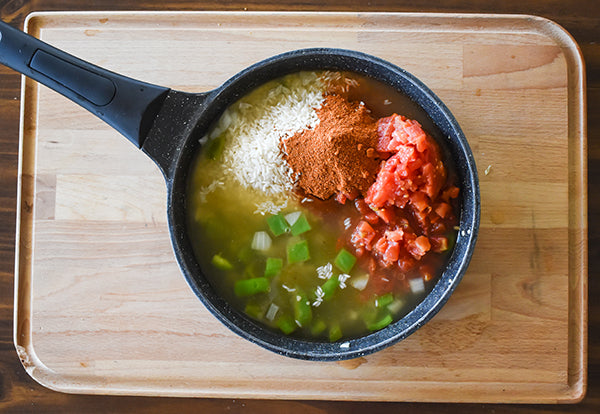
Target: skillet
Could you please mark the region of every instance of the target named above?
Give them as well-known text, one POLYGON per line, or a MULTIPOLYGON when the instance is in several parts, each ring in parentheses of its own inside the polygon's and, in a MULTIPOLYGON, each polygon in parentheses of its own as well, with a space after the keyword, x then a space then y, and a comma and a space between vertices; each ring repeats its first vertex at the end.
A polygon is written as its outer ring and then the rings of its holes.
POLYGON ((204 93, 187 93, 129 78, 88 63, 0 22, 0 63, 5 65, 53 89, 83 107, 117 130, 156 163, 164 176, 167 188, 167 214, 172 245, 179 265, 190 287, 211 313, 234 332, 254 343, 281 355, 308 360, 339 360, 359 357, 382 349, 407 337, 435 315, 448 299, 464 274, 472 256, 479 226, 480 200, 476 166, 467 141, 455 118, 437 96, 413 75, 384 60, 356 51, 328 48, 294 50, 261 61, 235 75, 218 88, 204 93), (196 153, 201 149, 200 139, 228 106, 256 87, 268 81, 301 70, 339 70, 356 72, 378 80, 405 94, 425 111, 439 130, 454 162, 460 189, 460 229, 454 249, 445 269, 433 289, 418 306, 403 318, 381 330, 361 337, 333 343, 295 339, 269 330, 234 309, 214 291, 197 262, 186 229, 186 200, 187 176, 196 153))

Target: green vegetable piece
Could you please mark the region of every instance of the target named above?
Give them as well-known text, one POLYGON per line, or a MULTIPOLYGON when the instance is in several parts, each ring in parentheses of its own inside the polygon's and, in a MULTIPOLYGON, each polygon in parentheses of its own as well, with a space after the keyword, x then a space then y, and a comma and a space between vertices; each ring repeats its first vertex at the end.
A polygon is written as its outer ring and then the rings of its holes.
POLYGON ((337 277, 333 276, 325 282, 321 287, 321 288, 323 292, 323 299, 326 300, 330 299, 333 295, 336 289, 339 285, 339 281, 337 277))
POLYGON ((349 273, 355 264, 357 259, 357 258, 345 249, 343 247, 339 252, 334 261, 335 266, 340 270, 345 273, 349 273))
POLYGON ((321 319, 318 319, 312 324, 311 329, 311 333, 313 336, 317 336, 324 332, 326 330, 327 326, 325 322, 321 319))
POLYGON ((342 337, 342 333, 341 328, 339 324, 334 324, 329 330, 329 338, 330 342, 334 342, 338 340, 342 337))
POLYGON ((260 305, 254 304, 250 304, 250 303, 246 305, 245 309, 245 313, 251 317, 255 319, 259 320, 263 318, 264 312, 260 305))
POLYGON ((225 140, 221 134, 215 138, 208 141, 205 149, 207 157, 212 160, 216 160, 220 156, 223 151, 225 140))
POLYGON ((267 259, 264 273, 264 277, 270 278, 276 276, 281 272, 283 265, 283 259, 279 258, 268 257, 267 259))
POLYGON ((384 295, 377 298, 376 301, 377 307, 383 308, 390 304, 394 301, 394 297, 392 293, 389 293, 384 295))
POLYGON ((306 261, 310 259, 310 254, 307 240, 301 240, 294 243, 289 244, 287 247, 287 255, 288 263, 292 264, 295 263, 302 262, 306 261))
POLYGON ((297 326, 294 320, 288 315, 282 315, 282 316, 278 318, 277 323, 278 328, 285 334, 288 335, 293 332, 296 328, 297 326))
POLYGON ((385 316, 376 321, 367 325, 368 329, 372 331, 376 331, 384 328, 390 324, 393 320, 392 316, 390 314, 386 314, 385 316))
POLYGON ((295 321, 302 327, 307 326, 311 322, 312 318, 312 311, 310 303, 307 297, 304 293, 299 292, 292 297, 293 304, 295 321))
POLYGON ((267 223, 270 229, 274 236, 278 236, 287 232, 289 228, 288 224, 285 219, 281 214, 276 214, 278 215, 273 215, 267 218, 267 223))
POLYGON ((270 283, 268 279, 264 277, 254 278, 241 280, 237 281, 234 286, 234 292, 236 296, 240 297, 244 297, 254 295, 254 294, 268 292, 270 289, 270 283))
POLYGON ((215 254, 212 259, 212 264, 217 268, 223 270, 231 270, 233 269, 233 265, 226 259, 220 255, 219 254, 215 254))
POLYGON ((250 246, 245 246, 240 249, 237 255, 237 257, 241 262, 246 263, 250 263, 254 262, 255 256, 256 258, 255 253, 251 248, 250 246))
POLYGON ((308 221, 304 215, 303 213, 294 223, 291 227, 291 231, 292 235, 296 236, 311 230, 311 227, 308 221))

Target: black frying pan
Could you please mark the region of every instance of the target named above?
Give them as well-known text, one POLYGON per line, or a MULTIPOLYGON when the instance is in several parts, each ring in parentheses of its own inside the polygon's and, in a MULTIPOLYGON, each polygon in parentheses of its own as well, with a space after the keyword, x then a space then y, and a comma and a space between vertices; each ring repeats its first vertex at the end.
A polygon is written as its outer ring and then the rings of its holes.
POLYGON ((308 49, 292 51, 265 60, 247 68, 213 91, 196 94, 182 92, 128 78, 87 63, 0 22, 0 63, 5 65, 51 88, 87 109, 113 127, 154 160, 164 174, 168 191, 167 205, 170 235, 177 260, 189 284, 211 313, 232 330, 246 339, 282 355, 311 360, 337 360, 353 358, 374 352, 407 337, 432 317, 444 304, 462 277, 471 259, 478 231, 480 211, 479 187, 474 159, 464 134, 448 109, 429 89, 411 74, 385 61, 359 52, 337 49, 308 49), (447 147, 455 163, 460 187, 460 229, 455 247, 446 268, 434 288, 418 306, 402 319, 377 332, 358 338, 334 343, 300 340, 276 333, 253 321, 234 309, 213 290, 196 261, 186 230, 186 201, 187 175, 194 156, 200 149, 199 139, 228 106, 257 86, 275 78, 297 71, 322 69, 354 71, 383 82, 406 94, 426 112, 447 141, 440 144, 447 147))

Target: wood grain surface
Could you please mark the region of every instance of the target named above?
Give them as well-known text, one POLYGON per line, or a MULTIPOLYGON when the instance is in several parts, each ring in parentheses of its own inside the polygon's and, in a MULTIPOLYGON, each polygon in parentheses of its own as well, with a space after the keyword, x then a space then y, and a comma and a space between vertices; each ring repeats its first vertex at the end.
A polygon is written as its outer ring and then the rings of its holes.
POLYGON ((57 94, 29 80, 25 82, 22 133, 22 211, 18 233, 17 348, 28 372, 44 385, 66 392, 348 400, 531 402, 578 401, 585 390, 585 248, 585 229, 582 154, 585 148, 582 120, 582 65, 578 50, 566 34, 546 20, 526 17, 402 14, 232 12, 216 13, 102 13, 41 13, 30 17, 26 30, 62 49, 130 76, 188 91, 209 91, 251 63, 282 51, 327 45, 373 53, 405 68, 428 84, 450 107, 467 136, 479 166, 482 212, 479 242, 471 265, 450 303, 431 322, 399 345, 348 363, 334 364, 291 360, 266 351, 228 332, 205 310, 186 285, 173 259, 166 222, 164 181, 157 167, 114 131, 57 94))
MULTIPOLYGON (((569 406, 522 405, 397 404, 333 402, 212 399, 186 399, 76 396, 49 391, 31 380, 21 366, 12 343, 12 302, 16 189, 19 77, 6 69, 2 69, 0 122, 3 127, 0 136, 1 206, 0 210, 3 226, 0 241, 2 313, 2 333, 0 355, 1 385, 0 408, 15 412, 25 412, 37 409, 58 412, 125 412, 137 409, 146 412, 165 412, 187 410, 212 412, 229 411, 252 412, 351 412, 401 410, 416 412, 554 412, 560 411, 598 412, 598 362, 594 352, 598 346, 598 329, 597 306, 592 299, 590 306, 590 349, 588 394, 581 404, 569 406)), ((598 14, 593 2, 558 6, 553 2, 542 2, 528 8, 522 3, 507 3, 499 9, 482 8, 475 2, 440 2, 427 11, 471 11, 532 13, 551 18, 566 27, 575 37, 582 48, 588 64, 588 103, 590 113, 599 106, 600 96, 597 91, 600 59, 596 44, 598 14)), ((599 198, 592 178, 590 182, 590 298, 599 290, 592 277, 598 270, 598 218, 599 198)), ((548 229, 540 234, 543 251, 549 252, 537 266, 565 266, 561 259, 551 254, 553 241, 565 238, 555 231, 565 225, 563 216, 551 212, 540 226, 548 229)), ((2 17, 18 26, 29 11, 44 9, 76 9, 81 5, 65 3, 42 2, 38 3, 5 3, 2 8, 2 17)), ((50 174, 41 180, 40 188, 61 189, 63 196, 68 196, 77 185, 77 168, 85 165, 85 160, 78 160, 64 182, 50 174)), ((597 118, 589 116, 589 161, 590 177, 600 174, 597 118)), ((539 168, 533 168, 518 154, 512 162, 529 168, 548 185, 564 195, 564 189, 560 190, 560 180, 553 176, 552 166, 548 167, 541 159, 537 161, 539 168)), ((315 9, 317 5, 299 4, 236 4, 220 5, 206 3, 205 8, 248 9, 315 9)), ((415 11, 409 5, 377 3, 370 6, 329 4, 328 9, 376 11, 415 11)), ((72 218, 78 212, 65 203, 58 203, 50 197, 45 209, 41 207, 40 215, 49 218, 72 218)), ((488 62, 482 61, 470 68, 468 73, 472 80, 486 86, 485 77, 500 70, 488 62)), ((560 307, 545 306, 541 315, 527 315, 528 307, 524 305, 518 314, 545 320, 555 320, 561 325, 560 307)), ((508 228, 527 222, 522 213, 509 217, 498 213, 489 217, 488 227, 508 221, 508 228)), ((495 308, 499 317, 509 319, 515 315, 510 299, 517 295, 507 292, 495 308)), ((136 220, 147 220, 146 212, 127 209, 126 213, 113 212, 92 224, 100 228, 100 233, 112 230, 104 228, 102 219, 113 219, 115 214, 123 214, 136 220)), ((560 338, 560 332, 544 329, 531 333, 539 339, 540 351, 555 338, 560 338)), ((537 79, 542 89, 561 81, 541 72, 537 79)), ((46 233, 51 239, 69 243, 60 227, 46 233)), ((550 51, 537 53, 538 67, 545 67, 549 56, 557 53, 550 51)), ((476 295, 487 288, 466 283, 465 293, 476 295)), ((490 370, 490 375, 502 377, 510 366, 502 365, 490 370)), ((489 97, 496 106, 519 96, 489 97)), ((94 7, 104 9, 116 9, 117 4, 95 2, 94 7)), ((499 242, 511 240, 500 234, 498 242, 493 238, 488 239, 490 249, 499 242)), ((559 304, 566 299, 558 292, 554 292, 557 296, 544 296, 559 304)), ((172 297, 181 298, 183 292, 177 285, 170 290, 172 297)), ((128 8, 138 9, 140 5, 119 3, 119 9, 128 8)), ((192 4, 176 3, 167 8, 190 8, 192 4)), ((558 339, 557 353, 565 352, 565 343, 558 339)), ((520 56, 517 50, 504 50, 505 56, 520 56)), ((565 97, 549 96, 543 106, 565 97)), ((549 146, 550 153, 560 153, 565 148, 549 146)), ((146 9, 159 9, 166 6, 143 4, 146 9)), ((509 175, 497 177, 499 182, 516 178, 509 175)), ((532 198, 531 202, 544 206, 544 199, 532 198)), ((100 261, 104 254, 111 255, 110 251, 96 252, 100 261)), ((89 240, 81 246, 82 250, 93 244, 93 240, 89 240)), ((527 193, 536 189, 526 186, 519 191, 527 193)), ((166 261, 161 256, 153 258, 158 264, 166 261)), ((61 158, 60 148, 54 148, 56 157, 61 158)), ((432 85, 445 79, 428 79, 432 85)), ((103 186, 102 177, 97 177, 97 186, 103 186)), ((513 206, 522 198, 509 199, 513 206)), ((474 49, 470 52, 476 56, 483 51, 474 49)), ((533 284, 529 286, 536 295, 537 285, 533 284)), ((565 165, 554 165, 560 171, 564 171, 565 165)), ((148 346, 152 345, 153 337, 148 337, 148 346)), ((78 199, 85 204, 86 194, 78 199)), ((567 372, 559 365, 557 372, 567 372)), ((495 146, 490 138, 486 145, 495 146)), ((537 106, 533 104, 531 110, 534 114, 537 106)), ((150 235, 149 243, 157 243, 150 235)), ((472 324, 470 333, 478 328, 472 324)), ((106 299, 120 301, 119 297, 106 299)), ((53 114, 60 119, 63 114, 53 114)), ((115 318, 114 323, 123 323, 115 318)), ((466 354, 465 363, 470 362, 466 354)), ((129 243, 125 237, 122 243, 129 243)), ((439 90, 445 90, 438 84, 439 90)))

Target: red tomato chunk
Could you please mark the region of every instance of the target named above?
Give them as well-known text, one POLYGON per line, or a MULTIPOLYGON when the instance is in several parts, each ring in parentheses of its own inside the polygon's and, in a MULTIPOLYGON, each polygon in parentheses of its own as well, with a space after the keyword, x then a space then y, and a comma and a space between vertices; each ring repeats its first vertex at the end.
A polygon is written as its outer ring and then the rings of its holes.
POLYGON ((438 145, 422 128, 418 122, 395 114, 378 121, 379 142, 376 148, 384 159, 376 180, 368 190, 366 197, 355 200, 355 205, 362 217, 351 234, 350 241, 358 257, 363 259, 364 265, 374 277, 370 280, 371 291, 380 294, 401 288, 407 291, 409 277, 420 276, 426 282, 432 280, 442 264, 439 255, 450 248, 449 232, 453 232, 456 221, 452 200, 458 197, 459 189, 450 182, 438 145))

